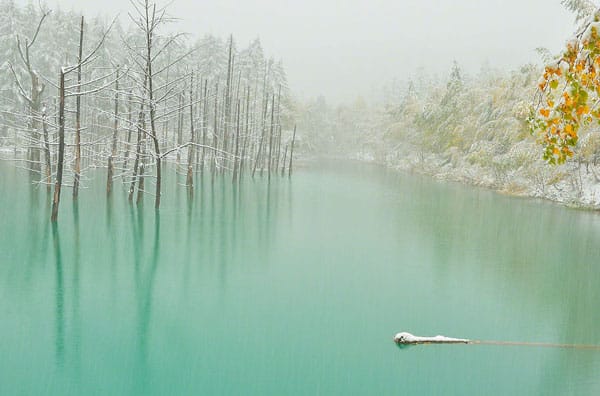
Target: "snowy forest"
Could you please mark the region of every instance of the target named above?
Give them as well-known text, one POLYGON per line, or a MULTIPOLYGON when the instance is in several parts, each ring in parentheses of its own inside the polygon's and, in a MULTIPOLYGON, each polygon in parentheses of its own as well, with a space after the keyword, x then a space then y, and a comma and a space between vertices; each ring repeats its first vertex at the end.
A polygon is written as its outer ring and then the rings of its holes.
POLYGON ((110 193, 116 180, 129 190, 129 200, 142 201, 144 193, 153 195, 156 208, 161 204, 161 163, 171 160, 178 164, 188 190, 193 191, 194 172, 231 173, 235 182, 243 172, 276 174, 291 173, 294 129, 289 90, 282 62, 266 57, 258 37, 245 48, 238 48, 234 37, 223 38, 207 35, 192 43, 184 33, 170 33, 166 30, 173 22, 166 9, 145 1, 133 2, 128 25, 123 25, 119 20, 105 21, 98 18, 89 20, 72 12, 63 12, 32 3, 22 8, 9 0, 0 2, 0 50, 3 54, 0 103, 2 117, 0 135, 2 151, 13 154, 19 165, 32 171, 32 182, 54 189, 53 219, 57 216, 61 187, 72 187, 73 197, 77 197, 80 185, 85 185, 88 169, 102 167, 108 169, 106 191, 110 193))
MULTIPOLYGON (((557 57, 545 48, 537 48, 540 62, 525 64, 514 70, 501 69, 485 61, 478 73, 469 74, 462 69, 458 60, 443 76, 431 74, 421 68, 408 78, 389 81, 380 92, 379 99, 369 102, 359 96, 353 103, 335 106, 329 105, 324 96, 303 103, 298 111, 298 124, 311 150, 324 155, 330 154, 383 164, 395 168, 490 188, 512 195, 539 197, 574 206, 597 208, 600 204, 600 131, 596 122, 581 122, 582 127, 573 143, 574 149, 566 162, 549 166, 538 136, 532 132, 531 114, 540 103, 540 79, 562 54, 557 57)), ((596 8, 591 2, 566 0, 561 3, 575 15, 579 35, 590 28, 596 8)))
POLYGON ((456 62, 445 78, 436 78, 419 71, 414 78, 404 82, 394 81, 381 94, 381 101, 370 105, 360 98, 350 105, 328 106, 324 98, 309 102, 299 115, 298 123, 310 143, 319 142, 310 147, 316 151, 325 150, 329 153, 344 153, 359 160, 378 162, 399 169, 432 175, 439 178, 487 187, 510 194, 545 198, 577 206, 597 207, 600 203, 600 132, 595 126, 586 127, 578 142, 575 156, 563 165, 550 165, 543 159, 542 150, 531 132, 527 121, 538 86, 539 76, 543 74, 541 67, 529 63, 514 71, 497 70, 485 64, 477 75, 467 75, 456 62))
MULTIPOLYGON (((266 56, 258 38, 240 49, 234 37, 218 37, 208 34, 195 41, 180 33, 167 33, 176 22, 169 19, 167 11, 139 1, 126 22, 83 18, 79 15, 30 3, 22 8, 9 0, 1 0, 0 48, 2 52, 0 148, 20 159, 19 165, 38 174, 33 180, 51 189, 60 173, 61 184, 72 187, 75 198, 89 168, 107 167, 107 192, 116 179, 129 191, 130 199, 142 200, 142 193, 151 193, 160 205, 160 161, 174 160, 192 190, 194 170, 231 171, 234 179, 247 168, 250 173, 284 173, 292 158, 296 122, 298 131, 297 153, 306 158, 329 156, 375 162, 400 169, 492 188, 511 194, 545 198, 577 206, 600 206, 600 131, 590 126, 581 131, 574 157, 562 165, 548 166, 528 123, 543 67, 530 63, 510 72, 485 62, 478 74, 464 72, 457 60, 444 76, 433 75, 420 68, 411 77, 383 83, 377 99, 358 98, 345 104, 329 104, 325 97, 297 98, 290 90, 282 62, 266 56), (64 93, 64 160, 60 161, 60 77, 57 70, 66 70, 64 93), (152 66, 152 82, 146 79, 148 66, 152 66), (147 177, 154 188, 144 185, 147 177), (64 161, 65 171, 58 164, 64 161)), ((593 11, 586 2, 563 2, 581 21, 593 11)), ((548 50, 538 49, 541 61, 548 62, 553 58, 548 50)))

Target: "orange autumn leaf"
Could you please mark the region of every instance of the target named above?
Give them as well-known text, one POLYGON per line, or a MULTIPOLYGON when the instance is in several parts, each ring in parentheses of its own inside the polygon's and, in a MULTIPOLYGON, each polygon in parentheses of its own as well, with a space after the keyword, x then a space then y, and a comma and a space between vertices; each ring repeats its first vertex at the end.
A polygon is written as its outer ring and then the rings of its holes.
POLYGON ((578 116, 580 116, 584 114, 588 114, 589 112, 589 107, 586 105, 582 106, 578 106, 576 112, 578 116))
POLYGON ((568 123, 565 127, 565 132, 571 136, 573 136, 574 132, 573 126, 569 124, 568 123))

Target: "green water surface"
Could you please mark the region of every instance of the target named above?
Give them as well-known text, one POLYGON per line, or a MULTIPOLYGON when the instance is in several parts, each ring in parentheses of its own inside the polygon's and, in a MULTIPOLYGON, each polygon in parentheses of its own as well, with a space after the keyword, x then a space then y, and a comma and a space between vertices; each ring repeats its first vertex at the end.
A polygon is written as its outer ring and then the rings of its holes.
POLYGON ((400 349, 391 341, 395 332, 408 331, 420 335, 443 335, 476 339, 588 344, 600 344, 600 216, 593 212, 577 211, 538 201, 509 198, 488 191, 399 174, 371 166, 329 162, 298 170, 292 179, 247 179, 236 189, 228 176, 196 180, 196 193, 191 200, 172 170, 166 178, 160 216, 155 213, 150 195, 142 207, 130 206, 120 185, 109 201, 104 194, 104 170, 92 171, 77 205, 72 202, 69 188, 64 191, 58 227, 49 225, 50 207, 46 190, 27 183, 27 173, 0 163, 0 395, 566 395, 600 395, 600 350, 482 345, 437 345, 400 349))

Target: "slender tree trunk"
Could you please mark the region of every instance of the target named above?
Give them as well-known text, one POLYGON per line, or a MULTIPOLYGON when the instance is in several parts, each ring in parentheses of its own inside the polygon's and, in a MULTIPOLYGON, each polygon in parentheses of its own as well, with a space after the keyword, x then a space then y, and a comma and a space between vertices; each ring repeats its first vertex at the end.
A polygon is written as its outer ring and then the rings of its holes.
POLYGON ((119 70, 117 67, 115 86, 114 113, 113 135, 112 140, 111 155, 109 156, 108 163, 107 186, 107 194, 110 194, 112 192, 112 188, 114 173, 114 164, 115 158, 117 154, 117 138, 118 128, 119 106, 119 70))
POLYGON ((239 177, 241 181, 244 167, 248 141, 250 136, 249 133, 249 129, 250 97, 250 87, 248 87, 247 92, 246 104, 245 125, 245 133, 243 142, 239 168, 239 177))
POLYGON ((193 189, 193 160, 195 152, 195 145, 194 147, 195 140, 194 117, 194 107, 193 84, 193 72, 191 78, 190 89, 189 93, 190 97, 190 134, 191 132, 190 140, 190 144, 188 147, 188 158, 187 171, 186 186, 188 187, 188 191, 191 193, 193 189))
POLYGON ((218 88, 218 81, 215 85, 215 92, 214 115, 213 139, 212 162, 212 174, 214 174, 216 170, 217 160, 216 156, 217 154, 216 150, 218 146, 218 88))
POLYGON ((151 130, 151 137, 153 141, 155 153, 156 175, 155 209, 159 209, 160 205, 161 197, 162 169, 161 167, 162 163, 161 159, 159 141, 157 135, 155 121, 156 116, 155 111, 156 104, 154 102, 152 61, 153 33, 155 27, 154 23, 156 20, 156 5, 154 4, 152 8, 152 17, 150 17, 148 3, 146 0, 146 39, 147 49, 146 59, 148 84, 149 107, 151 130))
POLYGON ((32 162, 32 168, 35 172, 41 170, 41 163, 39 143, 40 139, 39 124, 41 101, 41 89, 43 90, 44 85, 40 83, 38 75, 32 70, 30 72, 32 83, 31 99, 30 106, 31 128, 32 141, 30 149, 30 159, 32 162))
POLYGON ((51 191, 51 175, 52 171, 51 160, 51 155, 49 143, 49 137, 47 123, 47 118, 46 107, 44 106, 42 110, 42 127, 44 144, 45 164, 45 174, 46 178, 47 192, 50 193, 51 191))
POLYGON ((57 173, 54 192, 51 220, 52 222, 56 222, 58 217, 58 211, 59 207, 62 183, 64 159, 65 133, 65 118, 64 114, 65 106, 65 78, 64 71, 61 70, 59 78, 59 123, 58 127, 59 141, 57 165, 57 173))
POLYGON ((296 131, 296 125, 294 125, 293 137, 292 140, 290 150, 290 154, 288 172, 288 177, 291 177, 292 173, 292 168, 293 154, 295 141, 296 131))
POLYGON ((205 162, 205 158, 206 146, 207 142, 206 140, 207 136, 208 110, 208 103, 207 98, 208 92, 207 88, 208 84, 208 79, 205 79, 204 85, 203 98, 202 129, 202 143, 203 147, 202 148, 201 167, 201 171, 204 172, 205 162))
POLYGON ((138 177, 139 167, 141 152, 142 142, 142 138, 145 128, 144 99, 143 95, 144 95, 146 89, 147 79, 147 74, 143 77, 145 78, 143 86, 142 94, 139 113, 138 117, 137 128, 136 126, 137 131, 136 154, 134 162, 133 170, 133 174, 130 186, 129 193, 129 202, 132 202, 135 191, 135 188, 138 177))
POLYGON ((74 176, 73 195, 73 199, 77 199, 80 181, 81 167, 81 90, 82 75, 81 71, 82 67, 81 63, 83 59, 82 53, 83 49, 84 21, 83 15, 81 18, 80 30, 79 47, 78 57, 77 78, 76 111, 75 134, 75 159, 74 176))
POLYGON ((277 170, 279 165, 279 161, 281 149, 281 119, 280 114, 281 92, 281 85, 279 85, 278 93, 277 108, 277 122, 275 131, 276 137, 276 152, 274 160, 274 169, 277 170))
MULTIPOLYGON (((183 117, 184 97, 183 92, 179 97, 178 115, 177 136, 177 143, 178 147, 181 147, 183 140, 182 134, 183 126, 183 117)), ((181 153, 179 148, 177 151, 177 157, 176 161, 178 166, 180 165, 181 157, 181 153)))
POLYGON ((258 149, 256 153, 256 157, 253 168, 252 177, 254 178, 257 167, 261 159, 262 152, 264 151, 264 143, 266 132, 266 116, 268 105, 268 98, 267 96, 264 103, 264 107, 262 112, 261 133, 259 145, 258 149))
POLYGON ((145 166, 143 162, 140 164, 139 171, 139 183, 136 202, 137 206, 143 202, 143 196, 145 184, 145 180, 144 176, 145 172, 145 166))
POLYGON ((282 162, 281 171, 281 176, 284 176, 285 172, 285 168, 287 156, 288 147, 286 144, 285 148, 282 162))
POLYGON ((232 52, 233 48, 233 37, 231 34, 230 38, 228 56, 228 62, 227 77, 225 91, 224 106, 225 106, 223 114, 224 114, 223 151, 228 152, 228 147, 229 141, 228 137, 229 133, 229 126, 231 114, 231 87, 233 79, 233 56, 232 52))
POLYGON ((132 127, 132 91, 130 90, 128 95, 128 99, 127 101, 128 105, 127 133, 127 140, 125 156, 124 162, 123 169, 127 169, 128 162, 130 150, 131 138, 133 128, 132 127))
MULTIPOLYGON (((200 130, 198 130, 196 134, 194 143, 199 145, 200 141, 201 132, 203 127, 202 124, 203 120, 202 111, 202 97, 201 97, 203 90, 203 82, 200 76, 200 72, 197 69, 196 76, 197 74, 197 79, 195 95, 195 103, 197 107, 196 117, 200 123, 200 130)), ((194 159, 196 171, 197 172, 199 171, 200 163, 200 150, 197 148, 195 148, 194 153, 195 159, 194 159)))
POLYGON ((270 135, 269 140, 269 144, 268 165, 268 180, 270 181, 271 178, 272 162, 273 141, 274 123, 275 96, 274 93, 272 99, 271 116, 270 135))
POLYGON ((235 146, 235 152, 233 172, 233 177, 232 182, 235 183, 237 179, 239 170, 238 171, 239 165, 239 150, 240 128, 240 102, 238 98, 237 105, 236 129, 235 146))

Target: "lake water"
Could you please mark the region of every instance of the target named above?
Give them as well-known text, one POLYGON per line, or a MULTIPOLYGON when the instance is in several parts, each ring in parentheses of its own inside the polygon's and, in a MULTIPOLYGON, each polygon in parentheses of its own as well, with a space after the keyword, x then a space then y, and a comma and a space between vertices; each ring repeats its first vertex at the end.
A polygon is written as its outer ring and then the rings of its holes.
POLYGON ((121 187, 108 202, 103 189, 105 171, 98 170, 74 206, 66 188, 56 229, 49 224, 50 206, 46 191, 29 185, 23 172, 0 163, 0 394, 5 395, 269 395, 430 395, 600 395, 600 350, 488 345, 430 345, 399 349, 391 339, 399 331, 477 339, 600 345, 600 217, 598 213, 572 210, 543 202, 511 198, 484 190, 394 173, 376 167, 347 163, 330 163, 298 170, 292 178, 247 180, 235 190, 229 177, 197 181, 197 191, 191 200, 172 172, 166 181, 160 215, 155 214, 150 196, 143 207, 130 206, 121 187))

